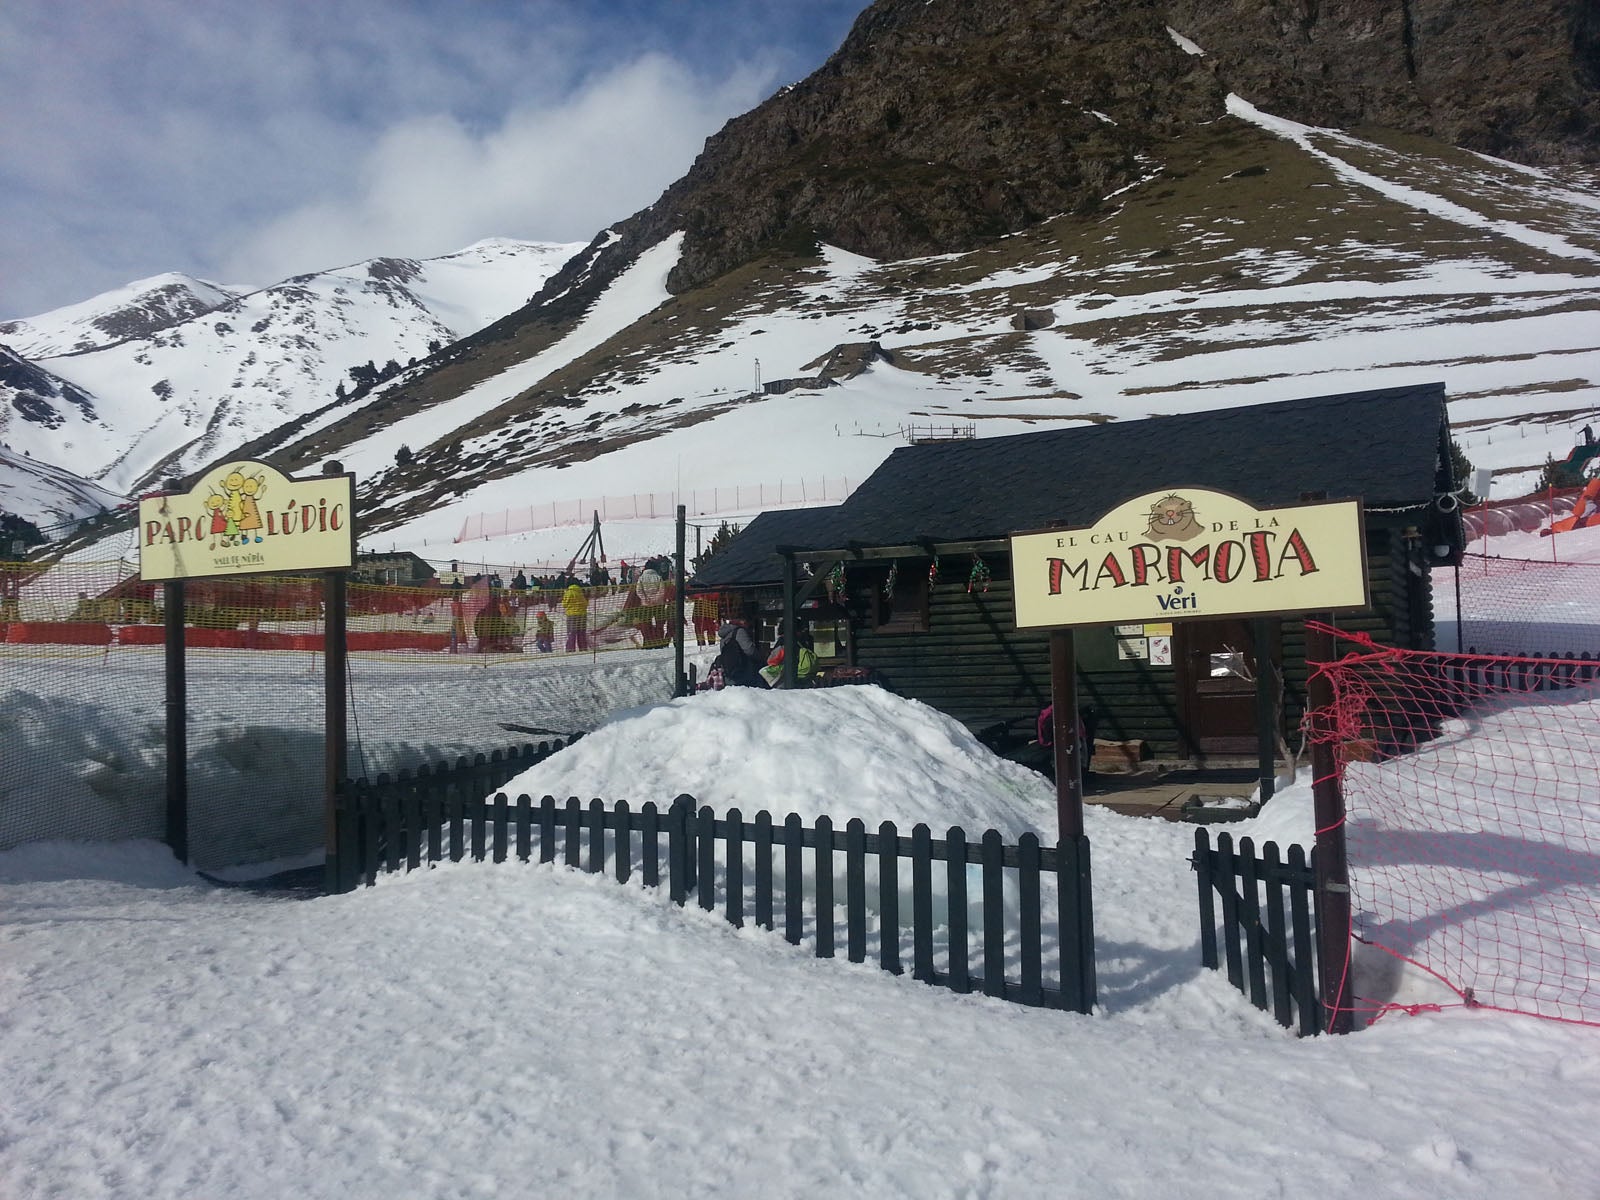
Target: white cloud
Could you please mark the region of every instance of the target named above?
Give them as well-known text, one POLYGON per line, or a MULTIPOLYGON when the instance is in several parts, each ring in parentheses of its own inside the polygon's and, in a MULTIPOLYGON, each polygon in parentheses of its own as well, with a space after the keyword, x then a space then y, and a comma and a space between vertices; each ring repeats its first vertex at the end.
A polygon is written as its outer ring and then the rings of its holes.
POLYGON ((36 313, 148 275, 175 269, 233 284, 260 283, 381 253, 414 256, 451 251, 487 235, 577 240, 648 203, 691 162, 705 136, 772 89, 786 51, 763 48, 760 22, 726 24, 726 39, 701 37, 710 9, 682 29, 675 1, 640 23, 623 11, 566 0, 522 0, 516 5, 437 5, 426 0, 211 0, 199 8, 188 0, 0 0, 0 79, 6 80, 0 151, 0 319, 36 313))
POLYGON ((572 95, 552 103, 520 105, 491 128, 475 131, 447 115, 417 117, 394 124, 361 156, 354 180, 261 225, 222 259, 228 278, 275 279, 297 272, 381 254, 424 255, 447 252, 490 234, 559 240, 581 240, 649 203, 693 161, 705 138, 728 117, 751 106, 772 85, 771 73, 751 68, 709 84, 672 59, 652 54, 588 82, 572 95))

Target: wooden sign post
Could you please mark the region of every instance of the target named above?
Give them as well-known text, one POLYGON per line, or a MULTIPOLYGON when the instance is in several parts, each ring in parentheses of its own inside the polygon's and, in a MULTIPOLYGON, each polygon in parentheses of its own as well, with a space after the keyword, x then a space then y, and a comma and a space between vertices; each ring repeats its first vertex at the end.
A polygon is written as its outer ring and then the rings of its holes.
MULTIPOLYGON (((1146 493, 1125 501, 1089 526, 1013 534, 1010 540, 1016 628, 1050 630, 1054 748, 1059 831, 1063 842, 1083 835, 1083 797, 1073 631, 1076 627, 1353 610, 1369 607, 1363 516, 1360 501, 1311 499, 1297 506, 1260 509, 1244 499, 1207 489, 1181 487, 1146 493)), ((1330 824, 1338 785, 1330 770, 1318 766, 1318 877, 1324 987, 1331 972, 1343 971, 1348 955, 1349 893, 1343 858, 1342 810, 1336 850, 1324 851, 1323 829, 1330 824)), ((1267 625, 1256 622, 1259 765, 1263 800, 1270 796, 1273 782, 1267 625)), ((1341 1000, 1334 996, 1328 1013, 1332 1031, 1341 1000)), ((1079 903, 1087 913, 1091 898, 1085 881, 1079 903)), ((1092 968, 1092 927, 1086 935, 1092 968)))
POLYGON ((296 480, 264 463, 244 459, 207 470, 187 492, 173 481, 167 491, 139 500, 139 578, 164 584, 166 651, 167 842, 180 861, 189 862, 186 721, 185 581, 189 579, 323 573, 327 589, 325 609, 325 717, 326 743, 324 780, 329 881, 336 863, 335 793, 345 765, 346 579, 355 562, 354 479, 335 463, 328 463, 321 478, 296 480))

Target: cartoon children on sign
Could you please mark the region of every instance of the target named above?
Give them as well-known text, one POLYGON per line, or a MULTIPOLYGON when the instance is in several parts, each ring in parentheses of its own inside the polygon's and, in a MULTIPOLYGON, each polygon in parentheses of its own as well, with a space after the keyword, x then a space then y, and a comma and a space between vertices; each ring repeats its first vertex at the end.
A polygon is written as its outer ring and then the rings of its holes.
MULTIPOLYGON (((263 525, 257 498, 265 491, 264 476, 244 476, 240 484, 239 494, 240 514, 238 525, 241 534, 259 543, 263 541, 262 531, 263 525)), ((236 476, 229 476, 230 480, 236 476)))
POLYGON ((220 494, 214 484, 204 503, 207 512, 201 519, 211 536, 210 549, 263 541, 263 526, 258 499, 266 491, 264 475, 247 476, 235 469, 222 480, 220 494))

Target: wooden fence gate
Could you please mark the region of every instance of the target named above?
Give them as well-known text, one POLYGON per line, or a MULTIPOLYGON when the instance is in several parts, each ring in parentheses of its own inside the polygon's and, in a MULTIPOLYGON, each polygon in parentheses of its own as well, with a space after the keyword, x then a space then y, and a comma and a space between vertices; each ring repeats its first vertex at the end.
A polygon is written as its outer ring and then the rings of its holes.
POLYGON ((1219 968, 1219 910, 1220 906, 1221 954, 1230 981, 1262 1011, 1271 1011, 1279 1023, 1308 1037, 1325 1029, 1317 976, 1314 850, 1309 859, 1302 847, 1292 844, 1284 862, 1275 843, 1266 843, 1258 854, 1252 840, 1244 837, 1236 847, 1230 834, 1221 832, 1213 849, 1206 829, 1197 829, 1192 865, 1197 874, 1203 966, 1219 968))

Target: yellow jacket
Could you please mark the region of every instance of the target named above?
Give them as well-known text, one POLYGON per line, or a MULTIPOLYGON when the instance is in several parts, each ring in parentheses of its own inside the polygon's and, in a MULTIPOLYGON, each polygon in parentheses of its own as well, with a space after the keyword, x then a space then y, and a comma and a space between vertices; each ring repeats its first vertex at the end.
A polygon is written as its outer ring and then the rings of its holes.
POLYGON ((582 616, 586 614, 588 606, 588 597, 578 584, 574 583, 568 586, 563 594, 562 607, 567 616, 572 617, 582 616))

